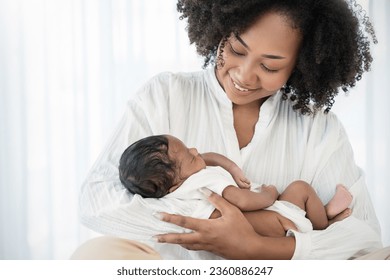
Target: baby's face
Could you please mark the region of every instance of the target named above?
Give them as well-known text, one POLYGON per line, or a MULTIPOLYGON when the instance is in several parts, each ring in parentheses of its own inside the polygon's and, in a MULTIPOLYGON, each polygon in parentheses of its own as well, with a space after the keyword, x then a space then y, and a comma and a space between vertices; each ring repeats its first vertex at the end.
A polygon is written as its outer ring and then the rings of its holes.
POLYGON ((169 146, 168 153, 169 157, 176 162, 179 169, 179 178, 177 178, 178 182, 177 187, 189 177, 194 174, 205 168, 206 164, 204 160, 198 152, 196 148, 187 148, 182 141, 172 136, 168 136, 169 146))

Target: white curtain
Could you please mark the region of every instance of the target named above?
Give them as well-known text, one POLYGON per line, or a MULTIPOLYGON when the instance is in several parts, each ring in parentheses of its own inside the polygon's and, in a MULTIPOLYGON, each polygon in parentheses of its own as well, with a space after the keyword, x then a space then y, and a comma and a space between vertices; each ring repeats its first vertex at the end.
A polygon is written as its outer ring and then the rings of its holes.
POLYGON ((366 180, 373 203, 382 228, 383 244, 389 246, 390 244, 390 220, 388 216, 390 212, 390 205, 388 201, 390 198, 390 188, 388 184, 390 177, 390 91, 387 87, 387 84, 390 80, 390 47, 390 1, 386 0, 360 0, 359 2, 366 11, 374 27, 379 42, 376 45, 372 44, 373 56, 374 60, 371 71, 365 75, 358 85, 348 96, 340 95, 336 101, 333 111, 337 114, 342 121, 347 131, 355 153, 355 158, 358 164, 364 171, 366 176, 366 180))
MULTIPOLYGON (((162 71, 189 71, 201 69, 202 61, 196 54, 193 46, 189 46, 184 27, 185 23, 178 20, 175 0, 0 0, 0 259, 67 259, 76 247, 95 234, 79 224, 77 209, 79 188, 86 174, 98 155, 123 112, 125 103, 134 91, 153 75, 162 71)), ((379 44, 374 47, 375 62, 372 71, 349 97, 339 97, 335 110, 344 122, 355 150, 357 160, 366 173, 371 195, 383 229, 384 243, 390 246, 390 221, 385 217, 389 210, 390 188, 386 186, 390 179, 389 170, 390 164, 390 114, 387 108, 390 98, 385 82, 390 73, 386 66, 390 64, 389 54, 386 49, 389 45, 390 36, 389 27, 390 2, 385 0, 362 1, 362 5, 368 8, 370 16, 376 28, 379 44)))

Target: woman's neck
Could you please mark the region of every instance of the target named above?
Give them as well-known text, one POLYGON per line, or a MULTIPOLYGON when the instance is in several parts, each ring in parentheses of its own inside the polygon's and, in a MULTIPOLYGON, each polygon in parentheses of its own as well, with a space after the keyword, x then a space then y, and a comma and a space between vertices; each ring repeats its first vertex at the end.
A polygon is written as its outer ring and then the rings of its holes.
POLYGON ((256 123, 258 122, 260 109, 261 106, 266 99, 262 99, 248 104, 241 105, 233 104, 233 108, 234 126, 239 144, 240 149, 248 145, 251 141, 253 137, 255 130, 256 123))

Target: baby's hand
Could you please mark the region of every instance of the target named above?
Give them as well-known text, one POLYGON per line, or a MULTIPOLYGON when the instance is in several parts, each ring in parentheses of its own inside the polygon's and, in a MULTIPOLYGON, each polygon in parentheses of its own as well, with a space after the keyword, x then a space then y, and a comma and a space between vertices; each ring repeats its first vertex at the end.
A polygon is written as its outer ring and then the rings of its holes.
POLYGON ((263 184, 261 187, 261 193, 263 193, 268 196, 274 201, 276 201, 279 195, 279 193, 274 185, 267 185, 263 184))
POLYGON ((230 171, 231 174, 236 183, 240 188, 249 189, 251 185, 250 181, 247 179, 242 170, 238 166, 234 166, 230 171))

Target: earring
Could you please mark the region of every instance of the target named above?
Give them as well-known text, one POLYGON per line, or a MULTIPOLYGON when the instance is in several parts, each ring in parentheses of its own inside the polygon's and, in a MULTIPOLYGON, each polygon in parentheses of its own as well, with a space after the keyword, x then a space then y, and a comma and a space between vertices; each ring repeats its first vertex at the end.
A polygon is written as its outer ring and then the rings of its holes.
POLYGON ((285 84, 281 89, 282 95, 283 100, 287 100, 289 95, 291 92, 291 88, 289 84, 285 84))

